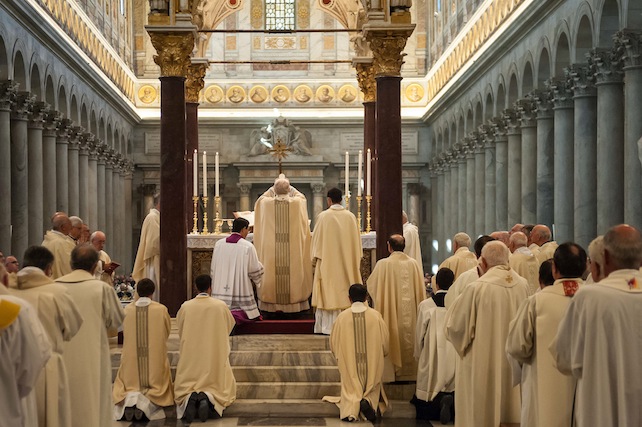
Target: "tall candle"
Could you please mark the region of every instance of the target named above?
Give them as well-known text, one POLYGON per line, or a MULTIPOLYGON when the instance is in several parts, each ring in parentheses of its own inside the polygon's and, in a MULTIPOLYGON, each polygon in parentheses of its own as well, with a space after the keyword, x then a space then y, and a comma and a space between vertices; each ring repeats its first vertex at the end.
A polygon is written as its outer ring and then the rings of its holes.
POLYGON ((219 198, 219 154, 220 153, 216 152, 215 159, 215 196, 219 198))
POLYGON ((359 150, 358 155, 358 179, 357 196, 361 197, 362 193, 362 171, 363 155, 362 150, 359 150))
POLYGON ((349 154, 347 150, 345 153, 345 188, 344 195, 347 196, 349 195, 349 154))
POLYGON ((197 151, 195 148, 193 155, 193 196, 196 197, 198 196, 198 168, 197 155, 197 151))
POLYGON ((202 164, 203 170, 203 179, 202 177, 203 183, 203 197, 207 199, 207 155, 205 151, 203 153, 203 166, 202 164))
POLYGON ((371 196, 371 150, 369 149, 367 150, 366 167, 366 196, 371 196))

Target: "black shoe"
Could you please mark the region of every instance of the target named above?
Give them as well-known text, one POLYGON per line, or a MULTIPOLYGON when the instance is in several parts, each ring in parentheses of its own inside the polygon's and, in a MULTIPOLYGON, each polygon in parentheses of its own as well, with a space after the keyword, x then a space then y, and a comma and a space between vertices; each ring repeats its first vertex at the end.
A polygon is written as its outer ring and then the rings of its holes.
POLYGON ((376 413, 375 411, 370 404, 367 399, 362 399, 360 403, 360 410, 366 418, 369 421, 374 423, 376 420, 376 413))
POLYGON ((209 402, 207 398, 200 400, 198 406, 198 415, 201 422, 203 422, 207 421, 209 414, 209 402))
POLYGON ((144 412, 138 408, 136 407, 134 407, 134 416, 136 421, 148 421, 148 420, 144 412))
POLYGON ((126 407, 124 411, 124 419, 127 421, 131 421, 134 419, 135 413, 134 407, 126 407))
POLYGON ((448 424, 451 420, 451 413, 453 405, 453 397, 449 395, 442 397, 440 405, 441 406, 440 413, 440 422, 443 424, 448 424))
POLYGON ((190 397, 184 414, 182 419, 187 423, 192 423, 196 415, 197 407, 197 393, 192 393, 190 397))

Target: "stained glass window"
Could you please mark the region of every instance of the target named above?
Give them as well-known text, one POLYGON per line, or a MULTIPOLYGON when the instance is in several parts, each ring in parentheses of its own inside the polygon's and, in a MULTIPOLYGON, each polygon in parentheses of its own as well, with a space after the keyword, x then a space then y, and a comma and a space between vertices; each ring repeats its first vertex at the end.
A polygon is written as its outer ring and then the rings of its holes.
POLYGON ((265 30, 295 30, 295 0, 265 0, 265 30))

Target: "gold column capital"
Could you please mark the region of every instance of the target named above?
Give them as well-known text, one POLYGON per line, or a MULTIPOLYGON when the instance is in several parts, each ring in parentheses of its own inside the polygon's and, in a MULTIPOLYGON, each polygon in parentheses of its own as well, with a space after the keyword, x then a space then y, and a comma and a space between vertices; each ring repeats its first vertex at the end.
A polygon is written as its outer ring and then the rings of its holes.
POLYGON ((376 83, 372 58, 369 58, 369 61, 362 61, 352 60, 357 73, 358 84, 364 96, 364 102, 376 102, 376 83))
POLYGON ((204 78, 210 62, 205 58, 200 58, 198 59, 193 59, 187 69, 186 90, 186 102, 195 103, 199 103, 199 95, 204 86, 204 78))
POLYGON ((405 25, 385 25, 376 27, 365 24, 364 29, 365 36, 370 44, 370 48, 373 53, 374 63, 374 73, 376 77, 383 76, 401 76, 401 68, 404 62, 403 57, 407 54, 403 53, 408 38, 414 30, 415 24, 405 25))
POLYGON ((164 26, 153 27, 147 26, 146 28, 150 36, 151 42, 157 53, 154 57, 154 61, 161 69, 161 77, 186 77, 188 68, 190 64, 190 56, 194 48, 194 44, 196 32, 196 27, 191 25, 186 27, 164 26))

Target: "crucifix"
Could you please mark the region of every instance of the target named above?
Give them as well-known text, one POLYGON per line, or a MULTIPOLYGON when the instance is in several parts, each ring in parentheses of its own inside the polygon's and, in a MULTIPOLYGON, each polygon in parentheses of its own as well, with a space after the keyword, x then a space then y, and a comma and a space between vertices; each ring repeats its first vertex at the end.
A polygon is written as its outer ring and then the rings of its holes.
POLYGON ((268 150, 271 154, 273 156, 278 159, 279 170, 278 174, 282 174, 282 160, 288 156, 289 152, 292 152, 293 150, 285 144, 283 142, 280 138, 277 138, 277 142, 268 150))

